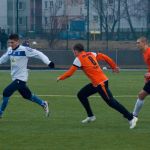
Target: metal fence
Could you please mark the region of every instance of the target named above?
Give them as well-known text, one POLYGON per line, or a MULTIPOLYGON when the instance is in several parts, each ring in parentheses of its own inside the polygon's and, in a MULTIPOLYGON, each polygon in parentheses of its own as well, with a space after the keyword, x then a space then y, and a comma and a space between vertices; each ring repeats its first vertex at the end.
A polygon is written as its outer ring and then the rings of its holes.
MULTIPOLYGON (((0 27, 6 31, 7 35, 17 32, 20 36, 22 41, 27 40, 34 42, 40 42, 37 45, 39 49, 46 49, 45 53, 55 62, 57 68, 66 68, 71 65, 74 58, 72 53, 70 50, 73 45, 78 42, 83 43, 87 51, 99 50, 103 49, 103 52, 107 54, 115 60, 118 65, 124 68, 141 68, 145 67, 143 61, 142 57, 139 51, 135 50, 134 51, 135 47, 131 45, 127 46, 131 41, 135 41, 138 37, 143 36, 147 36, 150 40, 150 0, 131 0, 133 1, 125 0, 12 0, 3 1, 1 3, 5 3, 6 8, 1 8, 4 5, 0 5, 0 27), (111 41, 125 41, 117 45, 116 43, 111 41), (110 49, 113 48, 112 52, 110 49)), ((29 67, 38 68, 45 66, 38 61, 31 60, 29 63, 29 67)), ((1 55, 4 51, 0 51, 1 55)), ((3 67, 8 67, 8 63, 7 65, 3 67)))
MULTIPOLYGON (((139 51, 127 50, 117 50, 115 51, 106 51, 102 53, 104 53, 111 57, 118 65, 120 68, 137 69, 141 69, 146 68, 146 67, 143 61, 142 55, 139 51)), ((57 69, 65 69, 72 65, 74 58, 74 56, 72 52, 67 50, 53 50, 55 51, 49 50, 51 51, 43 51, 50 59, 51 60, 55 62, 56 68, 57 69)), ((34 69, 47 69, 47 65, 46 67, 40 60, 36 59, 29 59, 29 63, 28 67, 34 69)), ((7 64, 1 65, 0 69, 8 69, 9 67, 9 63, 5 63, 7 64)), ((103 68, 103 66, 109 66, 105 64, 107 63, 100 62, 100 64, 103 68)), ((0 52, 0 54, 1 56, 3 52, 0 52)), ((96 52, 98 52, 97 50, 96 52)))
POLYGON ((146 36, 150 38, 150 0, 134 0, 130 1, 124 0, 49 0, 51 1, 43 0, 14 0, 12 1, 8 1, 6 11, 2 17, 0 14, 0 27, 5 29, 9 35, 11 32, 17 32, 23 38, 29 39, 40 38, 49 41, 49 49, 53 49, 53 47, 56 43, 56 41, 66 40, 68 46, 70 41, 71 40, 79 40, 86 41, 87 48, 89 48, 92 41, 99 41, 97 40, 106 41, 110 41, 114 40, 118 41, 123 40, 136 40, 137 37, 142 36, 146 36), (5 19, 5 24, 3 23, 5 19))

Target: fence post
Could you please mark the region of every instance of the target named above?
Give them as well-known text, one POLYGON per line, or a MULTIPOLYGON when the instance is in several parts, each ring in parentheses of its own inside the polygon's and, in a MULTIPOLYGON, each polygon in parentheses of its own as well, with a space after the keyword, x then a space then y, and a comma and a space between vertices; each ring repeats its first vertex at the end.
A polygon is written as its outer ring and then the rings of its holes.
POLYGON ((18 10, 19 0, 17 0, 16 3, 16 30, 17 34, 19 31, 18 18, 18 14, 19 16, 18 10))
POLYGON ((117 66, 118 64, 118 49, 116 49, 115 52, 115 59, 117 66))
POLYGON ((87 51, 89 51, 89 35, 90 37, 89 33, 90 35, 89 31, 90 33, 89 26, 89 0, 87 0, 87 51))

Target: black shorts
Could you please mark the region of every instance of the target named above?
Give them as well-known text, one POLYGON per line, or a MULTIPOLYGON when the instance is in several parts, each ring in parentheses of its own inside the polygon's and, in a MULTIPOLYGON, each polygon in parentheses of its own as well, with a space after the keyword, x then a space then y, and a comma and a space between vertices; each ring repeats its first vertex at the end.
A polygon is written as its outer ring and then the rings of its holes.
POLYGON ((93 86, 92 83, 88 84, 81 89, 78 94, 82 95, 84 97, 88 97, 96 93, 99 93, 102 98, 107 102, 111 101, 109 100, 114 98, 113 97, 113 96, 110 90, 108 85, 108 81, 105 81, 104 84, 104 86, 99 85, 96 87, 93 86))
POLYGON ((30 99, 32 95, 30 89, 27 87, 26 82, 16 79, 16 80, 11 83, 4 89, 3 94, 4 97, 9 97, 16 91, 17 91, 26 99, 30 99))
POLYGON ((150 94, 150 80, 144 85, 143 90, 150 94))

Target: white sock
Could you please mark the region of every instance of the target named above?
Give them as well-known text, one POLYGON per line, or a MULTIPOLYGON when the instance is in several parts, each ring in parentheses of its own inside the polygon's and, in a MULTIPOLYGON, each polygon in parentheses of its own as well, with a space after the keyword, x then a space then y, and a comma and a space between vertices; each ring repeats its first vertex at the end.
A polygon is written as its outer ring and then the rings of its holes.
POLYGON ((139 113, 144 103, 144 100, 142 100, 138 98, 134 107, 133 114, 134 116, 138 116, 139 113))

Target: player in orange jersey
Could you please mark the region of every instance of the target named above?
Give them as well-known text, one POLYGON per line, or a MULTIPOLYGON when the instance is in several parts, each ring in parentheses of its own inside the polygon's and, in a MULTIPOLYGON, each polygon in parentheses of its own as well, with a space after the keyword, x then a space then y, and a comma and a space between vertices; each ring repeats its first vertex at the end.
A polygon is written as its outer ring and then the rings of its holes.
POLYGON ((119 72, 119 69, 112 59, 105 55, 101 53, 95 54, 97 53, 90 52, 86 52, 82 44, 76 44, 73 48, 74 55, 76 56, 75 60, 74 60, 73 64, 69 70, 65 73, 57 78, 57 81, 62 80, 63 80, 69 77, 79 68, 81 68, 83 71, 91 81, 92 82, 88 84, 79 91, 77 95, 79 99, 86 111, 88 116, 86 119, 82 120, 82 123, 86 123, 90 122, 95 121, 96 118, 93 113, 89 103, 88 101, 88 97, 92 95, 92 94, 99 93, 100 95, 108 105, 114 109, 122 114, 123 114, 123 116, 129 120, 130 127, 131 129, 135 127, 136 125, 137 118, 132 115, 125 107, 118 102, 116 100, 113 96, 109 88, 108 83, 108 79, 106 75, 103 72, 98 63, 98 61, 106 61, 110 66, 113 70, 113 72, 119 72))
POLYGON ((144 103, 144 100, 146 96, 150 94, 150 47, 149 47, 147 38, 143 37, 142 37, 138 39, 137 42, 137 47, 142 51, 144 60, 148 67, 148 71, 147 72, 144 76, 145 80, 145 84, 142 90, 139 92, 138 97, 138 98, 134 107, 133 114, 133 115, 137 117, 144 103))

